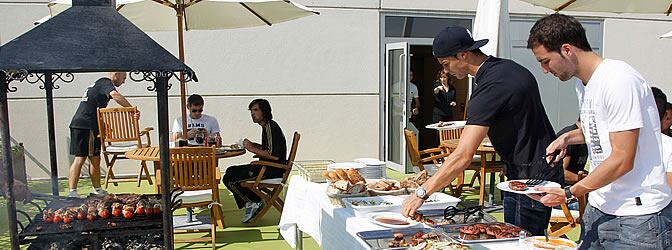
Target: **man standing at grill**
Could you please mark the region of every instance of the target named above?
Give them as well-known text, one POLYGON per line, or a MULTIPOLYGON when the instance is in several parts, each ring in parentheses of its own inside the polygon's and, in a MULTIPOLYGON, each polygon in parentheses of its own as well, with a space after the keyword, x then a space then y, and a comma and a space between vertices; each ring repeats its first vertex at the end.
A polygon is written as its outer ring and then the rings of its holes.
MULTIPOLYGON (((70 154, 75 156, 69 172, 69 197, 78 197, 77 188, 77 184, 79 180, 82 166, 88 157, 89 161, 89 174, 94 188, 93 193, 97 195, 103 195, 107 193, 105 190, 101 189, 100 162, 101 141, 99 135, 97 115, 97 108, 106 108, 110 99, 112 99, 122 106, 127 107, 132 106, 125 97, 118 92, 116 88, 124 84, 127 76, 127 72, 110 72, 107 76, 99 79, 92 85, 88 87, 81 100, 79 106, 72 119, 70 125, 71 140, 70 147, 70 154)), ((140 114, 138 110, 136 114, 136 119, 139 119, 140 114)))
MULTIPOLYGON (((281 128, 273 119, 270 103, 264 99, 255 99, 248 106, 253 122, 259 124, 262 128, 262 144, 257 144, 245 138, 243 143, 246 150, 253 153, 262 160, 285 164, 287 160, 286 153, 286 141, 281 128)), ((260 197, 253 192, 246 188, 241 187, 240 183, 248 180, 252 180, 260 174, 261 167, 247 164, 247 165, 232 166, 226 169, 225 175, 223 177, 223 182, 232 193, 239 208, 245 208, 245 213, 241 221, 245 223, 249 222, 264 205, 260 197)), ((279 178, 283 176, 285 170, 277 168, 270 167, 266 169, 263 178, 279 178)))
MULTIPOLYGON (((474 41, 468 30, 462 27, 447 27, 436 36, 433 42, 433 52, 438 61, 447 72, 459 79, 463 79, 473 74, 475 87, 468 104, 467 121, 458 146, 450 155, 435 174, 412 195, 404 201, 402 212, 404 216, 413 216, 417 210, 430 195, 449 184, 470 165, 476 150, 487 134, 498 153, 506 164, 506 177, 511 180, 535 177, 563 183, 563 175, 562 168, 550 168, 543 159, 546 147, 555 137, 554 131, 546 115, 535 78, 528 70, 513 61, 485 55, 479 48, 488 43, 487 39, 474 41)), ((524 195, 506 192, 504 198, 504 221, 521 227, 536 235, 542 235, 548 224, 552 210, 524 195)))
POLYGON ((537 21, 530 31, 527 47, 531 49, 545 74, 550 73, 564 82, 576 76, 576 88, 580 106, 580 127, 561 136, 547 147, 547 152, 561 151, 561 157, 568 145, 584 143, 588 145, 590 160, 590 175, 573 185, 562 188, 536 188, 548 194, 542 197, 535 197, 548 206, 555 206, 565 202, 569 203, 588 193, 588 204, 582 219, 582 249, 672 249, 672 198, 670 188, 667 184, 661 146, 660 119, 652 91, 640 73, 623 61, 604 59, 594 52, 588 42, 585 30, 576 18, 560 14, 552 14, 537 21))

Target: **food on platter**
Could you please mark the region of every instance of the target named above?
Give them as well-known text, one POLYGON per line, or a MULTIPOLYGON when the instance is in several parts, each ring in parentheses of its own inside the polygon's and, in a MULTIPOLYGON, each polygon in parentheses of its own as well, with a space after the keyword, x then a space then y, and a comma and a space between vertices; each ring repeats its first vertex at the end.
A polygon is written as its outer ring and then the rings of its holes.
POLYGON ((537 236, 533 237, 525 238, 524 243, 525 249, 575 249, 578 247, 577 243, 567 239, 555 237, 549 237, 548 241, 546 241, 545 237, 541 236, 537 236))
POLYGON ((446 122, 440 121, 435 125, 438 127, 445 127, 450 126, 454 124, 454 122, 446 122))
MULTIPOLYGON (((435 241, 439 241, 440 239, 438 234, 430 232, 426 233, 422 231, 419 231, 413 235, 409 241, 405 240, 405 235, 401 233, 394 233, 394 239, 389 242, 388 245, 390 247, 408 247, 419 246, 422 242, 426 247, 427 241, 431 240, 435 241)), ((419 249, 425 249, 423 248, 416 248, 419 249)))
POLYGON ((365 179, 360 175, 358 169, 335 169, 332 171, 327 171, 323 172, 323 176, 330 181, 329 187, 327 189, 327 194, 356 194, 364 192, 367 190, 365 179))
POLYGON ((508 186, 509 186, 510 189, 518 191, 523 191, 527 190, 528 186, 528 185, 522 182, 518 181, 510 181, 508 186))
POLYGON ((389 217, 381 216, 377 217, 376 216, 375 220, 382 223, 394 225, 407 225, 411 224, 407 221, 389 217))
POLYGON ((393 205, 393 203, 387 201, 381 200, 382 201, 368 200, 353 200, 349 202, 354 206, 372 206, 389 205, 393 205))
POLYGON ((374 183, 369 183, 367 186, 369 190, 384 191, 390 191, 399 190, 401 189, 400 184, 398 181, 386 179, 381 179, 374 183))
MULTIPOLYGON (((141 214, 136 207, 152 207, 152 213, 145 214, 148 216, 161 213, 161 206, 159 200, 154 197, 149 197, 144 195, 134 194, 121 194, 117 195, 109 194, 102 197, 96 197, 94 194, 86 198, 81 205, 57 208, 50 208, 42 211, 42 221, 49 223, 60 223, 69 224, 76 220, 84 220, 93 221, 97 219, 107 219, 113 217, 122 217, 130 219, 137 215, 141 214)), ((68 229, 68 227, 60 227, 63 229, 68 229)))
POLYGON ((411 177, 406 178, 400 182, 401 188, 405 188, 414 189, 418 188, 419 186, 423 184, 429 179, 429 175, 427 174, 426 170, 424 170, 411 177))
POLYGON ((464 240, 476 240, 484 238, 487 239, 501 239, 518 238, 519 233, 522 229, 518 227, 501 223, 492 223, 488 224, 482 223, 477 223, 472 225, 466 225, 459 228, 460 238, 464 240))

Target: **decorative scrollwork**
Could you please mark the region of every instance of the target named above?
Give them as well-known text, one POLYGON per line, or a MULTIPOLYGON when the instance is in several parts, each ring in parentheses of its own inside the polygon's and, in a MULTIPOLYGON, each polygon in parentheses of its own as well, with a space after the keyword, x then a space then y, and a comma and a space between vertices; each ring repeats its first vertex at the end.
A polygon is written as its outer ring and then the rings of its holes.
MULTIPOLYGON (((138 82, 144 81, 148 81, 154 83, 154 85, 146 87, 148 91, 156 91, 156 82, 158 78, 165 78, 169 80, 172 78, 178 78, 176 73, 171 71, 163 71, 159 70, 145 71, 133 70, 135 71, 131 71, 129 75, 131 80, 138 82)), ((185 82, 189 82, 192 81, 194 74, 192 71, 189 71, 184 73, 185 78, 185 82)), ((166 86, 169 91, 173 85, 168 81, 166 86)))
POLYGON ((58 89, 61 87, 57 84, 57 81, 60 81, 65 83, 68 84, 74 81, 74 76, 73 74, 68 72, 69 73, 60 73, 52 74, 52 88, 54 89, 58 89))
POLYGON ((1 70, 6 76, 6 83, 5 81, 6 87, 6 91, 9 92, 15 92, 17 91, 17 87, 13 86, 10 85, 11 82, 16 81, 23 81, 29 74, 27 70, 1 70))

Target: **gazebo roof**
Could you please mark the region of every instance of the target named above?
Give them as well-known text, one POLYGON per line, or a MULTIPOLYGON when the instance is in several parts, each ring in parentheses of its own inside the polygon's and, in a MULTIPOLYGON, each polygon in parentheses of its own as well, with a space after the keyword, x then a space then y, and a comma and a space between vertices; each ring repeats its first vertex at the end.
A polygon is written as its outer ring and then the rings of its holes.
POLYGON ((26 70, 30 72, 69 72, 73 73, 82 72, 131 71, 150 71, 154 70, 167 71, 193 71, 188 67, 111 7, 110 0, 73 0, 73 6, 62 13, 52 18, 4 45, 0 47, 0 70, 26 70))

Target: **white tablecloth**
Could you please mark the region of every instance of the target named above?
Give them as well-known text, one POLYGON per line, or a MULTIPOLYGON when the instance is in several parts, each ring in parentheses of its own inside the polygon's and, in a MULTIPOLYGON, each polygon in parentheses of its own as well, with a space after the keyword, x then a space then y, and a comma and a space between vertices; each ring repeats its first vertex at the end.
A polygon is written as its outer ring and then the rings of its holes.
MULTIPOLYGON (((367 243, 359 238, 355 233, 366 231, 388 229, 369 222, 366 218, 355 217, 351 208, 334 208, 326 194, 326 184, 320 184, 309 182, 299 176, 293 176, 290 181, 279 226, 281 235, 291 247, 296 247, 296 225, 303 232, 309 235, 324 249, 370 249, 367 243)), ((513 249, 517 247, 517 242, 509 242, 505 243, 472 245, 472 249, 513 249)))

